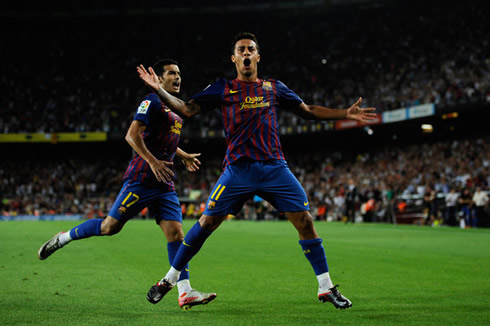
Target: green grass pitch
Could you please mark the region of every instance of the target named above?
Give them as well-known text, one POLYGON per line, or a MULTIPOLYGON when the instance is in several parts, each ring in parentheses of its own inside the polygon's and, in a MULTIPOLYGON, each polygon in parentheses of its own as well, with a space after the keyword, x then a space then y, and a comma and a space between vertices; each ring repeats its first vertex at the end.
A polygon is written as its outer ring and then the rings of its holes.
MULTIPOLYGON (((289 222, 260 222, 226 221, 207 241, 201 251, 191 262, 191 285, 198 290, 218 293, 218 297, 208 305, 195 307, 186 312, 177 307, 177 289, 172 290, 160 303, 153 305, 146 301, 146 294, 150 286, 162 277, 169 268, 164 235, 153 221, 137 220, 128 222, 120 234, 110 237, 96 237, 71 243, 43 262, 37 259, 37 252, 40 245, 60 230, 67 230, 77 223, 71 222, 0 222, 0 325, 7 325, 490 325, 490 230, 422 227, 375 224, 348 225, 337 223, 316 223, 317 230, 323 239, 334 284, 340 284, 340 291, 354 303, 349 310, 337 310, 330 304, 321 304, 316 298, 317 280, 299 245, 296 231, 289 222)), ((185 220, 184 231, 188 230, 194 222, 185 220)))

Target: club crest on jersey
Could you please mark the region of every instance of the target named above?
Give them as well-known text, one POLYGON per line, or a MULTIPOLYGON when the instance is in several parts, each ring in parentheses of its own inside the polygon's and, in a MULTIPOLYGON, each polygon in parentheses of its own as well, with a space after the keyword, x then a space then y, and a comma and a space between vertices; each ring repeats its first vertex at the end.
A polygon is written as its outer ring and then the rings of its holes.
POLYGON ((146 100, 142 102, 138 108, 137 113, 140 114, 146 114, 147 111, 151 102, 152 101, 146 100))
POLYGON ((214 209, 215 207, 216 202, 212 201, 211 199, 208 203, 207 208, 210 210, 214 209))
POLYGON ((179 135, 181 134, 182 123, 180 123, 180 122, 176 120, 174 125, 172 126, 171 127, 171 132, 175 133, 179 135))
POLYGON ((126 207, 122 206, 121 205, 118 209, 118 213, 121 215, 125 214, 127 210, 126 207))
POLYGON ((264 81, 262 87, 263 89, 268 91, 272 91, 272 86, 270 81, 264 81))

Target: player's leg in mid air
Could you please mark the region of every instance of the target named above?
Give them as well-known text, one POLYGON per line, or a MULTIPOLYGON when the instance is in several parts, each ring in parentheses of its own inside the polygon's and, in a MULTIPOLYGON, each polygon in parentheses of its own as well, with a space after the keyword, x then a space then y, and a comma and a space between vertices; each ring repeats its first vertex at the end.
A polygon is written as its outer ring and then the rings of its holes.
MULTIPOLYGON (((169 263, 172 265, 176 255, 183 242, 184 234, 182 227, 182 217, 180 204, 176 192, 168 192, 162 194, 159 200, 154 202, 150 207, 150 213, 154 215, 167 240, 167 250, 169 263)), ((191 306, 206 304, 212 301, 216 297, 216 293, 205 293, 192 289, 189 278, 189 266, 185 264, 177 280, 177 286, 179 294, 179 306, 187 311, 191 306)), ((164 282, 160 281, 150 289, 146 299, 152 303, 158 303, 163 297, 174 285, 169 286, 164 282)))
POLYGON ((42 260, 46 259, 56 251, 64 246, 73 240, 78 240, 88 238, 94 236, 116 235, 123 227, 127 220, 134 216, 146 205, 145 200, 142 200, 141 190, 139 186, 126 182, 121 190, 108 215, 105 219, 98 218, 90 219, 78 225, 66 232, 60 232, 41 246, 38 252, 38 258, 42 260))
POLYGON ((73 240, 78 240, 95 236, 113 235, 117 233, 122 229, 124 222, 121 222, 108 215, 105 219, 95 218, 86 221, 66 232, 60 232, 41 246, 38 252, 38 258, 42 260, 46 259, 59 249, 60 249, 73 240))

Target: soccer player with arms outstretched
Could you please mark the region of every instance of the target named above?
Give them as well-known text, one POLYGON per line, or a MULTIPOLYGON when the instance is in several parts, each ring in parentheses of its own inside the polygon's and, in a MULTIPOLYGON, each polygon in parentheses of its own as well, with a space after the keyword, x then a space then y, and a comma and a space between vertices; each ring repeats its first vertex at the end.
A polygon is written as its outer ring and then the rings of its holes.
POLYGON ((270 202, 279 212, 283 212, 299 233, 299 242, 318 279, 318 299, 323 302, 330 302, 337 308, 344 309, 352 306, 351 301, 344 297, 332 283, 322 241, 314 226, 313 219, 309 212, 309 203, 306 193, 287 165, 280 144, 277 114, 280 109, 291 110, 303 118, 320 120, 335 119, 351 119, 366 122, 375 118, 374 108, 360 108, 361 97, 348 109, 332 109, 321 106, 305 104, 301 98, 281 82, 273 79, 263 80, 258 78, 257 66, 260 60, 259 47, 256 37, 250 33, 240 33, 233 39, 231 60, 235 65, 238 77, 232 80, 222 79, 210 85, 187 102, 180 100, 161 88, 153 70, 149 67, 149 72, 141 65, 137 68, 140 78, 164 100, 170 108, 188 117, 217 108, 221 110, 227 145, 227 150, 223 164, 224 170, 210 194, 203 214, 195 225, 188 231, 167 275, 149 290, 147 298, 152 304, 160 301, 166 293, 172 289, 184 267, 199 250, 205 241, 219 226, 229 214, 237 215, 244 203, 255 194, 270 202))
MULTIPOLYGON (((135 153, 125 173, 123 186, 108 215, 105 219, 90 219, 73 228, 68 232, 60 232, 40 247, 38 254, 39 259, 44 260, 71 241, 96 236, 113 235, 119 232, 127 221, 139 213, 143 208, 147 207, 164 233, 167 240, 168 258, 171 265, 184 237, 182 226, 182 212, 173 181, 174 174, 172 166, 175 155, 181 158, 188 171, 193 172, 199 169, 200 162, 197 157, 201 154, 189 154, 181 150, 178 146, 182 125, 182 118, 170 110, 159 98, 156 94, 152 93, 145 97, 139 106, 125 138, 135 153)), ((176 95, 180 92, 181 79, 180 70, 177 62, 171 59, 162 59, 154 65, 157 72, 156 83, 168 93, 176 95)), ((216 297, 216 293, 203 293, 192 289, 189 280, 188 264, 183 268, 177 283, 179 292, 179 306, 186 310, 192 306, 210 302, 216 297)))

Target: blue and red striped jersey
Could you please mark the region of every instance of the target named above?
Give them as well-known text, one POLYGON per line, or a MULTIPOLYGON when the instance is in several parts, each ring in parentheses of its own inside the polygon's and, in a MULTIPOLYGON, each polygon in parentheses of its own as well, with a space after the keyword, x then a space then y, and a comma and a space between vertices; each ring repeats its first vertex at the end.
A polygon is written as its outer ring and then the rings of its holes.
MULTIPOLYGON (((172 162, 175 156, 180 138, 180 135, 183 121, 181 117, 171 111, 168 107, 164 105, 156 94, 152 93, 145 97, 138 108, 133 120, 142 121, 146 126, 143 136, 144 143, 148 149, 157 159, 172 162)), ((124 180, 131 179, 150 186, 162 188, 163 190, 174 191, 175 187, 173 181, 167 182, 158 182, 149 165, 136 151, 124 175, 124 180)))
POLYGON ((227 150, 223 164, 223 168, 241 158, 246 157, 253 160, 284 159, 279 137, 278 118, 278 112, 279 108, 289 109, 297 106, 304 101, 295 93, 280 81, 271 79, 254 82, 246 82, 236 79, 232 80, 220 79, 192 97, 195 102, 200 105, 202 111, 220 108, 227 145, 227 150))

